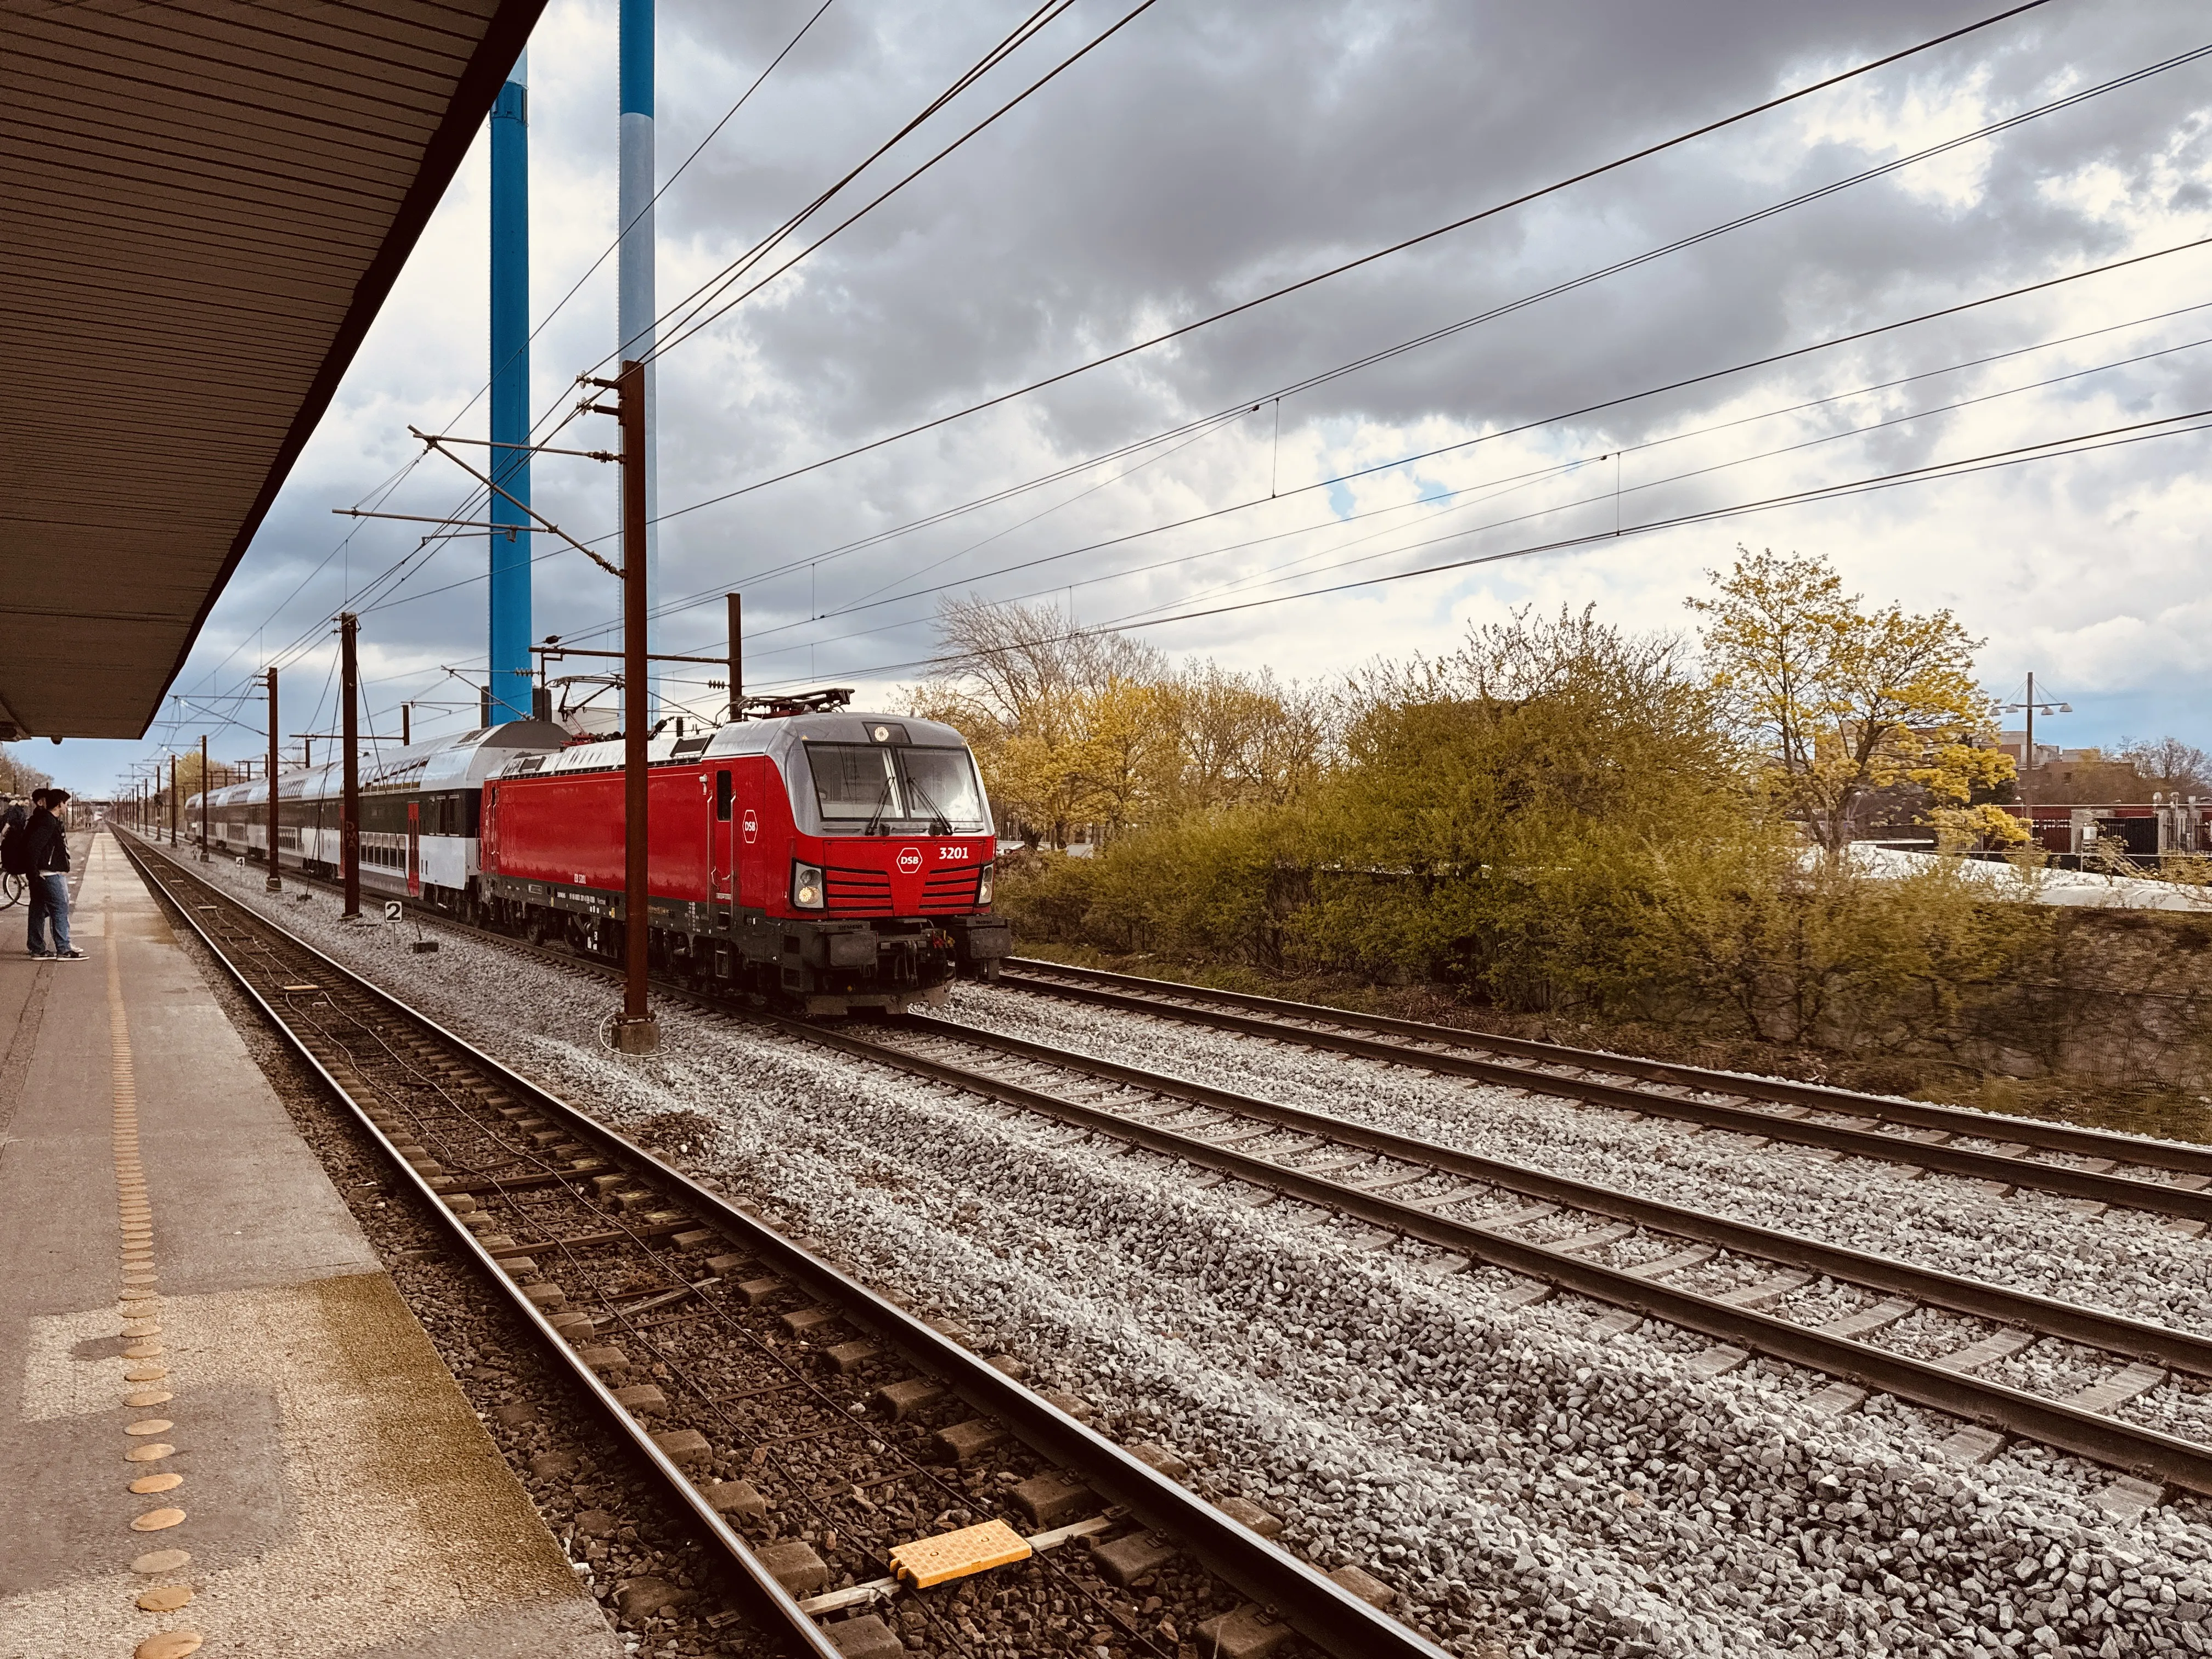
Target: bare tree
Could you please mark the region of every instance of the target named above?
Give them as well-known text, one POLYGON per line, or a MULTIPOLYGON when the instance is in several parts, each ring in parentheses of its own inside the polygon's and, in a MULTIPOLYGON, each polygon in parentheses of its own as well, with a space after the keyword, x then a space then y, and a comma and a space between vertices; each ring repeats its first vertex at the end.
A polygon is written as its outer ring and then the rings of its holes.
POLYGON ((52 780, 49 775, 21 761, 10 748, 0 748, 0 793, 11 797, 27 797, 32 791, 51 786, 52 780))
POLYGON ((940 613, 938 630, 946 649, 939 659, 941 678, 960 684, 970 699, 988 711, 1011 735, 1036 734, 1040 722, 1049 722, 1054 705, 1071 693, 1098 690, 1115 681, 1151 682, 1164 674, 1164 659, 1157 650, 1116 633, 1081 631, 1056 605, 994 605, 972 598, 947 603, 940 613))
POLYGON ((2153 789, 2193 794, 2212 794, 2212 758, 2204 750, 2171 735, 2155 739, 2123 738, 2118 752, 2153 789))

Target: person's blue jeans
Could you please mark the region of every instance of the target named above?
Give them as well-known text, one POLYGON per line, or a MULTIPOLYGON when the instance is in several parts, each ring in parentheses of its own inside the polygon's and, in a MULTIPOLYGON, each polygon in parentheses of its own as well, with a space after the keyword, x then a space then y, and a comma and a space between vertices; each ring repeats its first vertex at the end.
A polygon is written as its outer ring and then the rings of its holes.
POLYGON ((44 942, 51 917, 53 952, 65 952, 72 948, 70 938, 68 878, 64 872, 34 872, 26 877, 29 902, 27 948, 33 954, 48 954, 48 948, 44 942))

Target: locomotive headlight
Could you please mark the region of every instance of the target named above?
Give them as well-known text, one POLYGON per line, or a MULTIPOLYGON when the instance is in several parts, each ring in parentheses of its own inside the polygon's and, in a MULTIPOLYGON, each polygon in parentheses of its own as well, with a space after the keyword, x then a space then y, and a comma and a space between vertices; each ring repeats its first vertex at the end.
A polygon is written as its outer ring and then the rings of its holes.
POLYGON ((817 910, 824 907, 824 888, 822 871, 818 867, 800 864, 794 866, 790 900, 795 908, 817 910))
POLYGON ((980 868, 976 899, 978 905, 987 905, 991 902, 993 895, 994 866, 987 862, 980 868))

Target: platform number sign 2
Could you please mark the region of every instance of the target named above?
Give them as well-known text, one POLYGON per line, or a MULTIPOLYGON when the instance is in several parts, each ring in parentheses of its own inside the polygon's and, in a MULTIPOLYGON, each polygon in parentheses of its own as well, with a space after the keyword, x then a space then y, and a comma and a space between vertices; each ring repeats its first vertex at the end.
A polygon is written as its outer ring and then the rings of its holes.
POLYGON ((397 921, 402 919, 403 906, 401 902, 397 900, 387 900, 384 905, 384 912, 385 919, 389 921, 397 921))

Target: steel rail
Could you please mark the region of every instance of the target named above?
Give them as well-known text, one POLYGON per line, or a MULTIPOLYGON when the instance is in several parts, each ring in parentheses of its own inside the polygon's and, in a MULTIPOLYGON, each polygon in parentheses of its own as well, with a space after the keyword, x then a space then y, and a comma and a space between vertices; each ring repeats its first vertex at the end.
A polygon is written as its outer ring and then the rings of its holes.
MULTIPOLYGON (((790 1634, 805 1652, 819 1659, 838 1659, 839 1651, 819 1625, 805 1613, 643 1426, 614 1399, 612 1391, 529 1298, 519 1280, 503 1270, 438 1191, 400 1155, 392 1141, 289 1020, 261 993, 228 950, 149 866, 156 857, 257 926, 268 928, 349 988, 365 994, 398 1017, 475 1058, 475 1049, 384 994, 295 935, 158 854, 150 854, 118 833, 118 843, 152 890, 165 899, 293 1052, 344 1107, 404 1181, 442 1221, 453 1246, 502 1293, 512 1311, 529 1326, 635 1452, 661 1477, 663 1484, 721 1547, 738 1570, 754 1611, 790 1634)), ((499 1079, 507 1087, 521 1086, 541 1109, 556 1103, 508 1073, 499 1079)), ((625 1150, 635 1151, 620 1137, 610 1137, 625 1150)))
POLYGON ((901 1052, 867 1039, 776 1016, 770 1022, 821 1046, 1106 1135, 1328 1208, 1624 1309, 1975 1422, 2202 1494, 2212 1495, 2212 1447, 1996 1382, 1664 1284, 1474 1223, 1463 1222, 1199 1139, 966 1068, 901 1052))
POLYGON ((1177 997, 1273 1015, 1283 1021, 1312 1020, 1459 1048, 1512 1054, 1541 1062, 1601 1070, 1626 1076, 1823 1110, 1881 1117, 1917 1127, 2008 1139, 2048 1150, 2212 1176, 2212 1146, 2166 1142, 2124 1133, 1855 1091, 1836 1087, 1712 1069, 1300 1002, 1036 959, 1006 958, 1024 988, 1057 988, 1033 983, 1030 975, 1055 975, 1124 988, 1155 997, 1177 997))
MULTIPOLYGON (((1050 980, 1023 971, 997 982, 1079 1001, 1442 1073, 1834 1151, 2151 1212, 2212 1223, 2212 1189, 2056 1164, 1682 1096, 1656 1087, 1566 1075, 1463 1050, 1492 1051, 1503 1044, 1443 1028, 1413 1025, 1419 1041, 1437 1046, 1413 1048, 1346 1030, 1328 1030, 1212 1008, 1192 1007, 1165 1000, 1182 989, 1166 981, 1139 981, 1163 988, 1147 995, 1050 980)), ((1996 1139, 2052 1133, 2054 1127, 1954 1109, 1929 1108, 1837 1091, 1820 1091, 1819 1109, 1887 1116, 1895 1122, 1996 1139)), ((2212 1154, 2185 1147, 2167 1160, 2166 1144, 2098 1132, 2058 1127, 2058 1136, 2096 1136, 2095 1155, 2157 1168, 2192 1167, 2212 1154)), ((1749 1097, 1756 1084, 1729 1073, 1688 1072, 1687 1079, 1664 1079, 1680 1085, 1749 1097)), ((1595 1052, 1562 1049, 1549 1056, 1559 1062, 1627 1075, 1637 1064, 1595 1052)), ((1335 1021, 1334 1011, 1285 1003, 1301 1018, 1335 1021)), ((2052 1146, 2049 1150, 2086 1151, 2088 1147, 2052 1146)))
MULTIPOLYGON (((1123 1507, 1147 1528, 1172 1538, 1210 1570, 1336 1659, 1447 1659, 1441 1648, 1248 1528, 966 1349, 597 1120, 541 1087, 189 869, 173 865, 179 873, 316 961, 317 968, 451 1048, 517 1097, 620 1155, 688 1200, 726 1233, 947 1381, 959 1398, 1002 1422, 1042 1457, 1074 1473, 1107 1504, 1123 1507)), ((763 1606, 806 1636, 810 1651, 833 1656, 836 1650, 671 1461, 648 1441, 642 1448, 657 1469, 682 1486, 684 1499, 764 1594, 763 1606)), ((407 1173, 486 1269, 505 1281, 508 1294, 607 1410, 634 1434, 628 1414, 507 1277, 416 1170, 407 1173)), ((248 994, 333 1089, 339 1085, 263 1000, 246 985, 248 994)), ((339 1089, 367 1130, 392 1155, 392 1147, 339 1089)), ((190 911, 179 908, 210 950, 216 949, 190 911)))
POLYGON ((967 1044, 1278 1125, 1392 1159, 1483 1182, 1504 1189, 1855 1284, 2121 1355, 2212 1378, 2212 1338, 1905 1261, 1635 1194, 1503 1159, 1493 1158, 1337 1117, 928 1016, 910 1027, 936 1040, 967 1044))

